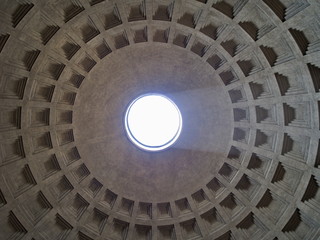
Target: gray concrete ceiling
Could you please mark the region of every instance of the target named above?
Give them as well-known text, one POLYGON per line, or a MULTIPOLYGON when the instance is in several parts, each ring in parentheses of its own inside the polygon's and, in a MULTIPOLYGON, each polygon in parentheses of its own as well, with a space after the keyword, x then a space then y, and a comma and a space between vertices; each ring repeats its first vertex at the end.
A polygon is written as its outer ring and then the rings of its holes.
POLYGON ((93 239, 106 240, 129 239, 139 240, 172 239, 184 240, 189 239, 299 239, 320 239, 320 148, 319 144, 320 58, 320 5, 317 0, 112 0, 16 0, 12 1, 0 0, 0 239, 50 240, 55 239, 93 239), (167 150, 155 153, 145 152, 132 145, 125 133, 123 119, 126 108, 132 99, 147 92, 156 92, 168 95, 180 108, 184 123, 181 135, 177 142, 167 150))

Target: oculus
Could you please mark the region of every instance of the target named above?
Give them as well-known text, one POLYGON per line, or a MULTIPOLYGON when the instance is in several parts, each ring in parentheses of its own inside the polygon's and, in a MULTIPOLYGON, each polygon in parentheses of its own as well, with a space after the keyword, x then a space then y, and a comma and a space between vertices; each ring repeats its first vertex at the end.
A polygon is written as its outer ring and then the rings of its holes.
POLYGON ((153 93, 139 96, 130 103, 125 114, 125 127, 129 140, 141 149, 148 151, 159 151, 169 148, 178 138, 182 129, 182 116, 176 104, 169 98, 160 94, 153 93))

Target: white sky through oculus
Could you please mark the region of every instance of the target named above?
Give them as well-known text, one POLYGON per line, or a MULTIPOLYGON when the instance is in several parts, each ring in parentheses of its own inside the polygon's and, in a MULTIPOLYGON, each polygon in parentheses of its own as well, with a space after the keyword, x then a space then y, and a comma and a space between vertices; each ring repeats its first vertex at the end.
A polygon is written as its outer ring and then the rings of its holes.
POLYGON ((129 106, 126 116, 126 124, 127 132, 129 129, 129 136, 132 141, 132 137, 138 142, 147 147, 156 147, 154 148, 161 147, 157 150, 165 149, 162 146, 169 144, 171 145, 171 141, 176 139, 181 130, 182 119, 179 110, 173 102, 165 96, 155 94, 153 95, 147 95, 140 97, 129 106))

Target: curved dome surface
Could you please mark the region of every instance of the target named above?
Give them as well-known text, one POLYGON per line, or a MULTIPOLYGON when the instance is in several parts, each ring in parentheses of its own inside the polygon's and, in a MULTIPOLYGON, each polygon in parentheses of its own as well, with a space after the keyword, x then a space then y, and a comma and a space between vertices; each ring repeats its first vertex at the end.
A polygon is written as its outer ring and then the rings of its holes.
POLYGON ((320 87, 320 6, 317 0, 115 0, 22 0, 0 2, 0 175, 0 239, 99 239, 103 240, 132 239, 136 240, 239 239, 320 239, 320 147, 319 143, 320 87), (137 96, 154 92, 168 96, 179 106, 183 120, 183 130, 176 143, 164 151, 148 152, 135 147, 127 138, 123 121, 128 104, 137 96))

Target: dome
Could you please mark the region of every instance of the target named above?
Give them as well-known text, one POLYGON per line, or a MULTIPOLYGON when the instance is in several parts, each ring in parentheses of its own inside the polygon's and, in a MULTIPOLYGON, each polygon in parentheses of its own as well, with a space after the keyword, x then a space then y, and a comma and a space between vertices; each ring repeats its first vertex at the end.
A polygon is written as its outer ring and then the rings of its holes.
POLYGON ((65 240, 131 240, 188 240, 297 239, 320 239, 320 132, 320 17, 320 3, 316 0, 98 0, 2 0, 0 6, 0 174, 0 239, 65 240), (167 97, 180 110, 182 129, 166 149, 153 152, 136 146, 126 127, 126 116, 134 99, 154 93, 167 97))

